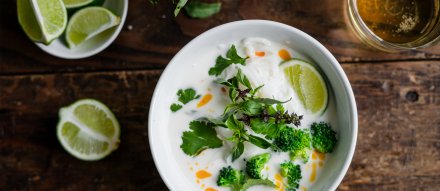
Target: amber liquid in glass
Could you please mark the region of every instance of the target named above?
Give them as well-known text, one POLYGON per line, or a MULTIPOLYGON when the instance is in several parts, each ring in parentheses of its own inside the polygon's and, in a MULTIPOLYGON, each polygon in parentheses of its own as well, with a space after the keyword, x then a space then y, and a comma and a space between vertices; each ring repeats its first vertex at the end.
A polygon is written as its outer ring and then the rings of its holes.
POLYGON ((366 25, 373 33, 385 41, 392 43, 399 43, 397 44, 409 43, 422 38, 433 30, 438 21, 439 1, 437 0, 357 0, 357 6, 359 14, 366 25))

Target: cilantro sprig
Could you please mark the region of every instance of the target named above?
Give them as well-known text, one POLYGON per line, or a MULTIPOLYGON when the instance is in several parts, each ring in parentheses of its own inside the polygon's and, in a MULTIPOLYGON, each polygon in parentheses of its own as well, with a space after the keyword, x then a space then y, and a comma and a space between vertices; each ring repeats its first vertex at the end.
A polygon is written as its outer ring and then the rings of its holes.
POLYGON ((235 45, 232 45, 230 49, 227 51, 226 58, 219 56, 217 57, 215 66, 209 69, 208 74, 211 75, 217 76, 221 74, 227 67, 233 64, 238 64, 245 65, 245 61, 250 57, 246 57, 244 58, 239 56, 235 47, 235 45))
POLYGON ((193 121, 189 123, 189 128, 193 131, 185 131, 182 136, 182 140, 183 142, 181 146, 180 146, 184 153, 190 156, 196 156, 204 150, 210 148, 217 148, 223 146, 223 141, 217 137, 217 134, 214 128, 214 124, 208 122, 198 121, 193 121))
POLYGON ((179 89, 177 93, 176 93, 178 97, 178 100, 181 104, 177 103, 173 103, 170 107, 171 111, 174 112, 175 112, 181 109, 183 106, 182 104, 187 104, 188 103, 193 100, 197 99, 201 97, 201 95, 198 95, 195 90, 191 88, 189 88, 182 90, 183 89, 179 89))

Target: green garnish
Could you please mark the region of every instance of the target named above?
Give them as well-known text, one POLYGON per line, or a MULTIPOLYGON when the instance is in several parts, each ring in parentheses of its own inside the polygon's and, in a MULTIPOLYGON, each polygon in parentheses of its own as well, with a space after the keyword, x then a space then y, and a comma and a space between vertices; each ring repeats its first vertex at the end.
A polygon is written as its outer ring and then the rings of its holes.
MULTIPOLYGON (((197 95, 195 90, 191 88, 186 88, 188 89, 182 90, 183 89, 178 90, 177 94, 178 98, 178 102, 179 100, 182 104, 186 104, 191 101, 197 99, 201 97, 201 95, 197 95)), ((171 111, 174 112, 178 111, 179 110, 183 107, 182 105, 177 103, 173 103, 170 107, 171 111)))
MULTIPOLYGON (((200 19, 209 17, 219 12, 221 7, 221 2, 213 3, 205 3, 197 1, 192 1, 188 2, 188 0, 179 0, 174 10, 174 16, 178 15, 181 9, 185 7, 185 10, 188 15, 193 18, 200 18, 200 19)), ((155 5, 161 0, 149 0, 151 4, 155 5)), ((173 5, 174 3, 176 1, 173 1, 173 5)))
POLYGON ((217 148, 223 146, 223 141, 217 137, 217 134, 214 128, 214 124, 207 122, 195 121, 190 122, 189 127, 192 131, 187 131, 183 132, 182 138, 183 144, 180 146, 184 153, 190 156, 195 156, 199 154, 204 150, 208 148, 217 148))
POLYGON ((233 64, 238 64, 245 65, 245 62, 248 57, 243 58, 238 55, 236 50, 235 45, 232 45, 230 49, 227 51, 226 58, 222 57, 223 56, 218 56, 216 60, 216 63, 214 67, 210 68, 208 74, 211 75, 217 76, 221 74, 227 67, 233 64))
POLYGON ((183 106, 179 104, 173 103, 170 107, 171 111, 174 112, 175 112, 181 109, 183 106))
POLYGON ((196 91, 194 89, 188 88, 189 89, 181 90, 183 89, 178 90, 177 95, 179 96, 178 100, 184 104, 186 104, 191 101, 196 99, 200 98, 201 95, 196 95, 196 91))
POLYGON ((190 1, 184 8, 185 10, 188 15, 193 18, 198 18, 200 19, 207 18, 219 12, 221 8, 221 4, 220 2, 214 3, 206 3, 198 1, 190 1))

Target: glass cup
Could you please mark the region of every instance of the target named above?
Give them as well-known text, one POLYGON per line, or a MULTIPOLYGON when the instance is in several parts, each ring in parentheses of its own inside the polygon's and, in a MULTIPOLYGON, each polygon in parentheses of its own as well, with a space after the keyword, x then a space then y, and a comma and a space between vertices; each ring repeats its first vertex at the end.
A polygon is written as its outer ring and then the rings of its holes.
POLYGON ((387 52, 394 52, 427 47, 432 45, 439 41, 440 37, 440 13, 439 8, 440 0, 348 0, 348 16, 352 27, 358 37, 365 43, 371 46, 387 52))

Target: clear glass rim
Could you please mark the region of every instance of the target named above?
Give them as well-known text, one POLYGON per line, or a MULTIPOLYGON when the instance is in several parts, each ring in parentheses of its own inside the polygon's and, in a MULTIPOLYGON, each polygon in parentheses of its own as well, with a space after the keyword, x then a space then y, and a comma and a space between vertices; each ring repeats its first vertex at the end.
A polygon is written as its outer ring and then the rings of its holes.
MULTIPOLYGON (((384 40, 375 34, 365 23, 359 14, 357 6, 357 0, 348 0, 347 12, 348 10, 349 21, 356 35, 365 43, 376 48, 386 51, 391 52, 419 49, 420 48, 424 48, 436 44, 440 39, 440 35, 437 36, 424 42, 420 41, 419 44, 414 44, 420 39, 410 42, 401 44, 395 43, 391 43, 384 40)), ((440 26, 440 23, 436 24, 440 26)), ((429 33, 431 33, 435 30, 434 30, 429 33)), ((438 26, 435 28, 439 28, 438 26)))

